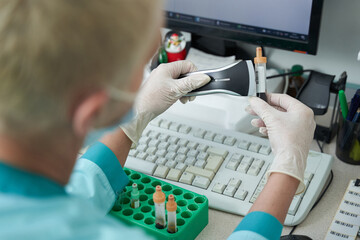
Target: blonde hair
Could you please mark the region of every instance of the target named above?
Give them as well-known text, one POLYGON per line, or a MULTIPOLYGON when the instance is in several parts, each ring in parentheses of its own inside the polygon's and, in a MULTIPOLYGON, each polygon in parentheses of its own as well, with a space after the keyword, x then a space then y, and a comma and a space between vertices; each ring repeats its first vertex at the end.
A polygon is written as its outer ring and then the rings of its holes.
POLYGON ((118 81, 117 85, 124 86, 128 84, 130 76, 140 62, 153 39, 155 34, 159 34, 155 26, 159 26, 161 19, 161 2, 157 0, 0 0, 0 132, 5 132, 13 134, 29 132, 46 131, 57 126, 67 124, 67 119, 69 101, 79 89, 91 89, 118 81))

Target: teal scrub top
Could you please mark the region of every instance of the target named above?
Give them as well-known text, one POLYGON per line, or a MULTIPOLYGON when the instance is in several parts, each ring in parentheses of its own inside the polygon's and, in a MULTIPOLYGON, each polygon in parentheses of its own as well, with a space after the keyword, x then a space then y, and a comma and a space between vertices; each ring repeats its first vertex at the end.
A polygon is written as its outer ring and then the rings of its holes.
MULTIPOLYGON (((113 206, 118 195, 129 181, 118 160, 111 150, 105 145, 99 142, 91 147, 83 156, 78 159, 68 185, 64 187, 47 178, 15 168, 0 162, 0 239, 35 239, 39 240, 46 239, 73 239, 80 240, 85 239, 89 240, 94 239, 153 239, 140 229, 123 224, 107 215, 113 206)), ((253 212, 246 216, 228 239, 279 239, 282 228, 281 224, 271 215, 261 212, 253 212)))

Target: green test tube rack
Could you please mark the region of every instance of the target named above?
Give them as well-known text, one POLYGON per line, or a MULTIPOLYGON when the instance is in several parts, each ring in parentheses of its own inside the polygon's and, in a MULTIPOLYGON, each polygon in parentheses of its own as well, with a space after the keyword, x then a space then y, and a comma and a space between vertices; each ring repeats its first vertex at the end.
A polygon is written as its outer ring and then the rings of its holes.
POLYGON ((158 239, 186 240, 195 239, 198 234, 203 230, 208 223, 208 199, 204 196, 179 187, 149 176, 127 168, 124 168, 125 172, 128 176, 130 181, 124 190, 124 192, 120 194, 110 214, 112 216, 127 224, 134 225, 141 227, 149 234, 158 239), (159 229, 155 227, 155 207, 152 199, 155 188, 159 184, 166 196, 166 202, 170 194, 174 195, 177 205, 177 233, 167 233, 167 226, 163 229, 159 229), (133 183, 137 183, 140 194, 140 207, 135 209, 130 207, 131 192, 133 183))

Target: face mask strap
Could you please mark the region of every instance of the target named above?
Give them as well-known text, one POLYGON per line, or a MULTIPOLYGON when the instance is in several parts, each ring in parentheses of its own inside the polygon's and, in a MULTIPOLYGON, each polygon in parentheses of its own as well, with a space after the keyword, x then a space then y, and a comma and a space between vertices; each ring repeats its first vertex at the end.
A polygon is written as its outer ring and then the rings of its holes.
POLYGON ((117 89, 113 87, 108 87, 107 90, 110 97, 111 98, 118 101, 124 101, 130 103, 134 102, 137 94, 136 93, 128 92, 118 89, 117 89))

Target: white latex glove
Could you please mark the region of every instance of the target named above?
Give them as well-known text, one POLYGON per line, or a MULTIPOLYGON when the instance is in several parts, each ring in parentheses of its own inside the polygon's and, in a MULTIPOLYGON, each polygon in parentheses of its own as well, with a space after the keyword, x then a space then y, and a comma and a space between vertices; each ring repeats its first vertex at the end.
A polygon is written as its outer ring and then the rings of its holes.
POLYGON ((133 147, 137 145, 137 143, 140 138, 143 131, 151 120, 166 110, 179 99, 180 99, 183 104, 194 99, 195 98, 182 97, 187 93, 204 85, 210 81, 210 77, 204 74, 195 74, 184 78, 178 79, 180 75, 195 71, 196 69, 195 65, 188 61, 178 61, 161 65, 152 71, 148 79, 141 87, 134 106, 136 114, 135 118, 128 124, 121 126, 124 132, 133 142, 133 147))
POLYGON ((302 193, 305 189, 304 178, 304 174, 306 166, 308 153, 314 134, 315 124, 313 111, 299 101, 285 94, 267 94, 268 103, 256 97, 249 97, 250 106, 246 110, 251 114, 258 115, 261 119, 253 119, 251 123, 254 127, 259 127, 259 132, 265 135, 268 135, 272 150, 275 156, 272 164, 267 173, 267 177, 273 172, 286 174, 292 176, 300 181, 296 194, 302 193))

